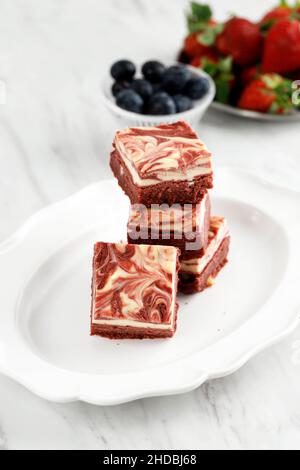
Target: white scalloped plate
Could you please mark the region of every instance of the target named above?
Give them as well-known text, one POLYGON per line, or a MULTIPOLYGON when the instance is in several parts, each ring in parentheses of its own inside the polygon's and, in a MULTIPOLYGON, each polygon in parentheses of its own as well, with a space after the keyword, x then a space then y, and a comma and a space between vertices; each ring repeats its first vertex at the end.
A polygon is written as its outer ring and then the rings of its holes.
POLYGON ((78 400, 104 405, 116 404, 148 396, 175 394, 192 390, 208 379, 224 376, 236 370, 258 352, 291 332, 299 324, 300 301, 299 279, 300 195, 272 185, 242 171, 223 169, 216 172, 213 200, 214 213, 227 216, 231 228, 232 242, 230 262, 219 276, 214 287, 201 294, 180 298, 179 322, 176 336, 172 340, 114 341, 89 336, 91 262, 93 243, 97 240, 117 241, 125 238, 128 209, 128 201, 114 181, 103 181, 88 187, 70 198, 43 210, 34 216, 13 236, 0 246, 0 371, 16 380, 37 394, 47 399, 60 402, 78 400))

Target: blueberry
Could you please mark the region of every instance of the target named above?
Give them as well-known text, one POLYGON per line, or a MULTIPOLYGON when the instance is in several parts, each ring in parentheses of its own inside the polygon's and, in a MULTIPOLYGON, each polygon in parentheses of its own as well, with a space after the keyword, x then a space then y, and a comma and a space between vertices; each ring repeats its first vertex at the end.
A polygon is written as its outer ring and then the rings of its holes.
POLYGON ((192 100, 189 97, 179 94, 173 97, 176 107, 176 112, 178 113, 187 111, 193 108, 193 104, 192 100))
POLYGON ((201 98, 208 93, 210 86, 209 81, 204 77, 193 77, 188 81, 184 90, 185 95, 192 99, 192 100, 196 100, 201 98))
POLYGON ((153 94, 149 101, 147 109, 148 114, 155 115, 164 115, 175 114, 176 112, 176 107, 174 102, 171 96, 165 92, 158 92, 158 93, 153 94))
POLYGON ((130 61, 126 60, 119 60, 112 65, 111 69, 111 73, 112 77, 116 80, 131 80, 135 74, 136 70, 136 68, 134 64, 130 61))
POLYGON ((142 72, 145 78, 152 83, 157 83, 161 82, 162 79, 166 69, 164 65, 161 63, 157 61, 149 61, 144 64, 142 68, 142 72))
POLYGON ((162 84, 161 83, 157 83, 152 85, 153 89, 153 94, 164 91, 162 87, 162 84))
POLYGON ((112 92, 113 96, 117 96, 117 94, 124 90, 129 88, 130 84, 130 82, 126 81, 116 81, 112 86, 112 92))
POLYGON ((168 93, 172 94, 176 94, 181 92, 185 87, 187 83, 192 77, 192 72, 188 68, 183 65, 174 65, 176 66, 169 67, 166 72, 163 78, 163 87, 168 93))
POLYGON ((135 79, 137 80, 133 80, 130 86, 131 90, 132 89, 144 99, 145 101, 149 99, 153 92, 153 87, 151 83, 149 81, 141 79, 135 79))
POLYGON ((137 113, 142 113, 144 104, 143 99, 134 91, 130 89, 129 89, 121 91, 117 96, 116 99, 116 103, 119 107, 128 111, 134 112, 137 113))

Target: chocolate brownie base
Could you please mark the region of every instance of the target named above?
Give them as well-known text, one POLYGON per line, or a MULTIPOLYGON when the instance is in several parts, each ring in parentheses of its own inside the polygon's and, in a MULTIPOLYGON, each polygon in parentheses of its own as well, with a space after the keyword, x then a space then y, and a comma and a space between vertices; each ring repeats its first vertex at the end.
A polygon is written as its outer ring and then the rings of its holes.
POLYGON ((191 241, 182 240, 174 239, 174 236, 170 235, 170 239, 156 239, 150 238, 150 233, 148 239, 141 239, 135 240, 131 238, 128 233, 128 243, 132 244, 136 244, 153 245, 173 246, 179 249, 181 253, 180 260, 186 260, 195 258, 203 256, 206 247, 197 249, 199 250, 186 250, 186 242, 191 243, 191 241))
POLYGON ((178 304, 176 304, 174 312, 175 317, 174 320, 174 329, 172 330, 145 328, 126 327, 126 329, 113 325, 102 325, 91 323, 91 336, 95 336, 95 335, 114 340, 131 339, 162 339, 169 338, 173 337, 176 331, 177 316, 178 308, 178 304))
POLYGON ((147 208, 154 204, 158 204, 165 203, 171 205, 175 203, 198 203, 205 194, 207 190, 213 187, 213 174, 195 177, 192 183, 188 181, 174 181, 158 182, 157 184, 141 187, 135 184, 130 173, 121 158, 117 150, 115 150, 111 153, 110 166, 120 186, 129 198, 132 204, 144 204, 147 208))
MULTIPOLYGON (((171 338, 175 335, 177 327, 177 319, 179 305, 175 300, 173 316, 174 314, 173 325, 170 329, 152 328, 145 328, 129 326, 125 327, 121 326, 105 324, 106 325, 95 323, 93 321, 94 290, 93 285, 93 279, 92 277, 91 288, 91 299, 92 297, 90 316, 90 336, 99 336, 113 340, 130 339, 158 339, 171 338)), ((172 294, 176 300, 178 288, 179 272, 180 267, 179 256, 179 252, 177 250, 176 264, 175 284, 172 294)))
POLYGON ((210 280, 216 277, 222 268, 226 265, 230 242, 230 237, 226 237, 223 241, 218 250, 214 256, 205 268, 202 273, 198 274, 191 274, 183 272, 179 272, 179 279, 178 290, 185 294, 191 294, 202 291, 211 286, 210 280))

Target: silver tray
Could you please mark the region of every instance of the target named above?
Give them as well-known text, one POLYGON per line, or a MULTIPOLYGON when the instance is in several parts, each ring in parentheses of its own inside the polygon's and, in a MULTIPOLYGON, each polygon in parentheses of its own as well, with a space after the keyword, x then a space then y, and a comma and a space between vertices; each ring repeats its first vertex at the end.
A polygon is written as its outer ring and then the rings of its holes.
POLYGON ((232 106, 216 102, 212 102, 211 108, 225 113, 239 117, 251 119, 264 121, 281 122, 281 123, 285 122, 289 122, 300 121, 300 112, 295 110, 292 114, 286 115, 278 115, 268 114, 240 109, 232 106))

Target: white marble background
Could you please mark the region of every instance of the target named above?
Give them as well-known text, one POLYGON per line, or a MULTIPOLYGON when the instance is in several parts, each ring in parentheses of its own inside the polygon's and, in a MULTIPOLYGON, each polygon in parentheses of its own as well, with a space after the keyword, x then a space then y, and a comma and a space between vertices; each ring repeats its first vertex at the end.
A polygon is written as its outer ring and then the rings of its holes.
MULTIPOLYGON (((101 109, 97 93, 97 82, 113 60, 125 56, 141 61, 150 58, 169 58, 174 55, 185 33, 183 12, 187 1, 177 0, 0 0, 0 79, 6 83, 7 101, 0 108, 0 240, 4 239, 35 211, 54 201, 65 197, 95 180, 110 176, 107 156, 116 123, 101 109)), ((179 396, 142 400, 121 406, 104 408, 78 403, 63 405, 49 403, 37 397, 7 378, 0 376, 0 449, 177 449, 275 449, 300 448, 300 329, 289 338, 250 361, 244 368, 229 377, 210 382, 194 392, 179 396)), ((210 112, 201 124, 201 135, 215 153, 215 164, 255 169, 259 174, 273 181, 300 190, 300 149, 299 124, 277 125, 236 120, 210 112)), ((274 1, 261 0, 241 1, 212 0, 218 19, 232 10, 255 18, 274 1)))

